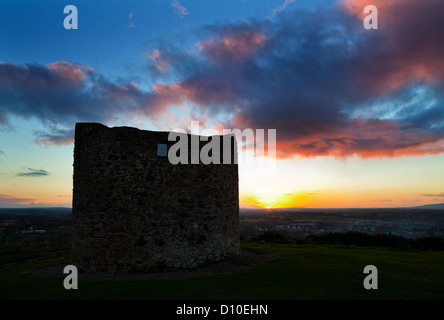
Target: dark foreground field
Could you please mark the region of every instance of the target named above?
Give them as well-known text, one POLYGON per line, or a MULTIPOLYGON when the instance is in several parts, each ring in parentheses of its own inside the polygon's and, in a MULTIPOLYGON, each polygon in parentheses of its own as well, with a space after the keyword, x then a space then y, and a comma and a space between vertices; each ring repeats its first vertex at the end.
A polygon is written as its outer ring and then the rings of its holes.
POLYGON ((205 274, 176 279, 114 280, 91 280, 79 279, 79 290, 65 290, 63 286, 63 274, 55 278, 48 278, 33 275, 32 270, 54 264, 69 264, 68 246, 61 244, 32 243, 17 245, 4 245, 0 247, 0 299, 128 299, 135 300, 139 299, 186 300, 199 299, 206 300, 211 299, 224 300, 228 299, 279 300, 308 299, 444 299, 444 251, 424 251, 383 248, 330 245, 282 244, 268 244, 244 243, 243 248, 257 253, 278 254, 276 258, 249 268, 224 274, 205 274), (379 290, 364 290, 363 283, 365 276, 362 271, 366 265, 375 265, 379 272, 379 290))

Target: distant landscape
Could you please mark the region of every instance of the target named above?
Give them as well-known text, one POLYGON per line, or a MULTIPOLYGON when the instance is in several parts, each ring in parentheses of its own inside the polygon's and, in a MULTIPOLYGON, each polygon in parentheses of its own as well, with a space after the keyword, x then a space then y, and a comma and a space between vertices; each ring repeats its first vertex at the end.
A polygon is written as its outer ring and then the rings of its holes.
POLYGON ((260 299, 264 300, 327 299, 442 299, 444 295, 444 275, 442 271, 444 246, 444 211, 431 209, 330 209, 240 210, 241 250, 258 255, 273 255, 275 259, 243 270, 188 277, 181 279, 170 279, 156 278, 140 280, 122 280, 111 278, 107 280, 81 280, 81 290, 65 290, 61 284, 61 271, 51 278, 35 275, 34 270, 50 270, 50 268, 69 264, 69 246, 71 219, 71 208, 35 208, 31 209, 0 209, 0 282, 2 286, 0 298, 10 300, 37 299, 41 300, 52 299, 160 299, 164 300, 175 299, 260 299), (379 291, 364 290, 362 286, 362 268, 369 264, 376 265, 382 276, 379 291))
POLYGON ((0 243, 13 244, 13 243, 30 242, 57 241, 64 242, 69 241, 71 224, 71 208, 14 208, 8 209, 0 208, 0 243))
POLYGON ((251 210, 243 209, 240 216, 241 226, 241 233, 245 236, 256 236, 261 233, 273 231, 292 238, 302 238, 308 236, 336 232, 346 232, 350 231, 366 233, 371 235, 378 234, 391 234, 411 239, 422 237, 444 237, 444 209, 439 209, 439 206, 432 205, 425 208, 397 208, 339 209, 306 209, 302 208, 296 209, 251 210))
MULTIPOLYGON (((306 209, 302 208, 286 209, 240 209, 240 224, 241 238, 246 240, 268 232, 277 232, 285 237, 298 239, 313 235, 353 231, 371 235, 380 234, 391 234, 410 239, 425 237, 444 237, 444 209, 439 209, 442 204, 427 206, 420 208, 352 209, 306 209)), ((0 243, 14 243, 38 241, 68 241, 70 236, 71 208, 14 208, 8 209, 2 208, 0 212, 0 243)))

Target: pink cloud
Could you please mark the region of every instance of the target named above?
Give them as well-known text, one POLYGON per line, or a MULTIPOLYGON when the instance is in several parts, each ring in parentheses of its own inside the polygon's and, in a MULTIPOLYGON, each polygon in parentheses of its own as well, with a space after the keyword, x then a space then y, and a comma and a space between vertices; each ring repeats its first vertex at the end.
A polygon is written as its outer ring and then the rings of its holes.
MULTIPOLYGON (((372 158, 391 157, 436 154, 444 152, 444 139, 440 139, 435 136, 429 131, 416 128, 406 129, 403 124, 392 120, 371 120, 355 119, 348 126, 329 128, 325 131, 315 129, 311 133, 300 136, 279 137, 276 145, 278 158, 289 158, 295 155, 303 157, 331 156, 341 158, 356 155, 363 159, 372 158)), ((234 122, 239 127, 250 127, 249 118, 241 115, 234 118, 234 122)))
POLYGON ((173 0, 171 5, 174 9, 177 15, 178 15, 182 18, 187 15, 189 14, 188 9, 180 4, 178 0, 173 0))
POLYGON ((48 134, 40 136, 36 138, 35 143, 39 145, 52 146, 56 145, 60 146, 65 145, 72 145, 74 142, 74 137, 64 136, 60 136, 48 134))
POLYGON ((219 39, 214 40, 212 39, 203 41, 196 44, 197 48, 202 52, 212 59, 218 61, 238 61, 243 60, 248 57, 264 45, 267 39, 267 38, 264 34, 247 30, 242 30, 240 31, 233 32, 219 39))
POLYGON ((158 71, 159 70, 164 75, 171 66, 171 62, 169 60, 169 59, 163 50, 157 49, 153 49, 155 50, 149 50, 145 52, 145 54, 154 64, 158 71))
POLYGON ((358 71, 362 74, 359 84, 373 90, 379 94, 386 94, 394 91, 414 81, 420 81, 435 84, 441 82, 444 75, 444 61, 441 56, 444 49, 444 43, 436 39, 444 36, 442 25, 433 24, 437 21, 442 20, 442 0, 419 1, 415 0, 374 0, 370 2, 366 0, 342 0, 337 6, 360 21, 368 14, 364 14, 364 8, 370 4, 376 6, 378 10, 379 30, 362 30, 362 36, 371 35, 376 37, 383 36, 385 42, 379 43, 378 48, 373 48, 372 62, 365 65, 358 71))
POLYGON ((1 70, 0 75, 0 84, 12 85, 20 87, 30 92, 34 90, 42 90, 49 86, 53 87, 54 89, 58 88, 75 87, 82 84, 86 78, 88 76, 93 74, 93 70, 88 66, 80 64, 74 64, 64 61, 58 61, 45 66, 27 65, 21 66, 10 63, 0 63, 1 70))
POLYGON ((36 200, 34 199, 24 198, 20 198, 13 195, 1 194, 0 195, 0 206, 4 207, 22 205, 27 205, 31 204, 36 200))
POLYGON ((162 111, 169 107, 181 105, 187 102, 200 106, 208 106, 212 104, 228 104, 234 101, 233 93, 226 89, 224 81, 215 76, 202 79, 189 79, 183 82, 169 84, 157 83, 153 85, 153 98, 151 101, 151 113, 154 110, 162 111))
POLYGON ((47 130, 35 132, 37 144, 48 145, 64 145, 73 143, 73 123, 78 121, 105 122, 130 113, 139 113, 148 116, 161 112, 158 106, 167 106, 161 103, 167 97, 155 93, 140 90, 134 82, 122 83, 109 81, 87 66, 62 61, 58 61, 45 66, 28 64, 23 66, 10 63, 0 63, 0 120, 6 124, 10 114, 27 118, 34 117, 41 120, 47 130))
POLYGON ((117 102, 123 103, 136 96, 139 91, 138 87, 134 82, 130 82, 129 84, 124 85, 114 84, 110 84, 105 88, 104 92, 107 96, 110 99, 117 102))
POLYGON ((57 74, 62 80, 68 84, 77 84, 82 82, 85 78, 85 73, 94 71, 90 67, 83 65, 78 64, 74 64, 64 61, 58 61, 48 65, 48 69, 57 74))
POLYGON ((153 85, 153 91, 155 94, 155 100, 154 105, 161 109, 174 105, 179 105, 183 103, 186 99, 188 95, 187 91, 183 87, 181 84, 171 84, 157 83, 153 85))

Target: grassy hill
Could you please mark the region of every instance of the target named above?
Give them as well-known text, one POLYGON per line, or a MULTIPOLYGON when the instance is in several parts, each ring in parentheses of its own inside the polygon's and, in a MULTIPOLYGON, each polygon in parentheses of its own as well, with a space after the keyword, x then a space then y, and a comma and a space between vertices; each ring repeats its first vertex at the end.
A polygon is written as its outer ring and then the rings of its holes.
POLYGON ((257 252, 279 254, 278 258, 248 269, 226 274, 218 274, 179 279, 121 280, 79 280, 79 290, 64 290, 63 285, 63 275, 51 279, 34 276, 28 271, 40 266, 64 263, 68 264, 68 246, 59 244, 34 244, 0 247, 0 299, 126 299, 172 299, 179 300, 200 299, 204 300, 213 299, 285 300, 304 299, 444 299, 444 251, 421 251, 384 248, 348 246, 340 245, 270 244, 244 243, 243 248, 257 252), (379 273, 379 290, 364 290, 363 281, 366 276, 363 272, 364 267, 369 264, 376 265, 379 273))

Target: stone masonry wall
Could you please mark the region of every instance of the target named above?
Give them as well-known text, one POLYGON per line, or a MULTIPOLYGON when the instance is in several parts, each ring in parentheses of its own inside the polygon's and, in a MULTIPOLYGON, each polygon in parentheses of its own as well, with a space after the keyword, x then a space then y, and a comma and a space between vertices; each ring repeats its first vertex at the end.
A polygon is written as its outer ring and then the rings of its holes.
MULTIPOLYGON (((171 164, 166 156, 158 156, 157 147, 159 143, 170 146, 176 142, 168 142, 168 132, 155 132, 126 127, 109 128, 97 123, 76 123, 74 158, 73 219, 71 247, 71 262, 82 270, 89 272, 141 272, 196 267, 207 262, 218 261, 231 254, 239 254, 239 231, 238 164, 171 164)), ((234 138, 232 151, 236 150, 234 138)))

